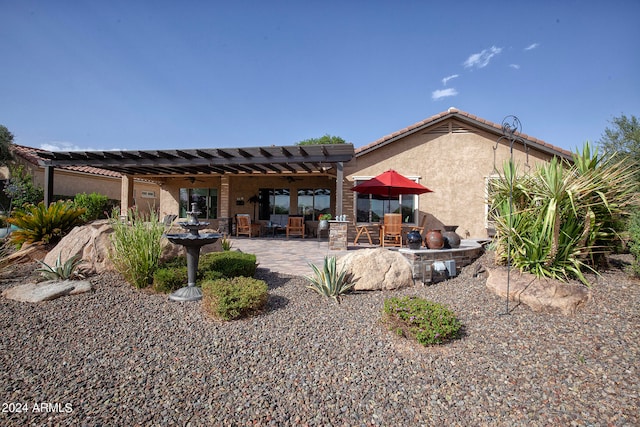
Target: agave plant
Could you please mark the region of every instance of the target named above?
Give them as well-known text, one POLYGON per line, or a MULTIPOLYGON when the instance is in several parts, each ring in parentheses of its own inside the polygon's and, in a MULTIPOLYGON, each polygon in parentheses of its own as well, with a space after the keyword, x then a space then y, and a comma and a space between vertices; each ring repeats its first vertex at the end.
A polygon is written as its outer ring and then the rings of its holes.
POLYGON ((312 263, 310 265, 314 272, 314 276, 306 277, 311 282, 307 287, 317 292, 321 295, 332 297, 336 302, 340 303, 340 296, 346 293, 353 287, 355 283, 349 281, 345 269, 339 272, 336 265, 336 257, 325 257, 322 270, 312 263))
POLYGON ((48 280, 69 280, 77 277, 82 279, 82 276, 75 270, 83 261, 79 255, 76 255, 70 258, 64 263, 61 262, 61 255, 59 254, 57 258, 55 266, 50 266, 42 261, 38 260, 42 267, 35 270, 48 280))

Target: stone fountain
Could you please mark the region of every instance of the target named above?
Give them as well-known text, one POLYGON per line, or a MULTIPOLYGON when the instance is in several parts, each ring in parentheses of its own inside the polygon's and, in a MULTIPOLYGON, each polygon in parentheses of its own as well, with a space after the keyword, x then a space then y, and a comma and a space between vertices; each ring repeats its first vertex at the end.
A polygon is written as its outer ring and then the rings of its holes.
POLYGON ((187 258, 187 264, 188 282, 186 286, 170 294, 169 299, 175 301, 196 301, 202 299, 202 292, 200 288, 196 286, 196 279, 201 247, 215 242, 223 236, 217 233, 200 234, 198 231, 205 228, 211 223, 207 222, 199 222, 198 216, 201 212, 197 211, 197 203, 191 203, 191 211, 187 211, 187 222, 177 222, 183 228, 189 231, 189 233, 164 234, 164 236, 171 242, 185 247, 187 258))

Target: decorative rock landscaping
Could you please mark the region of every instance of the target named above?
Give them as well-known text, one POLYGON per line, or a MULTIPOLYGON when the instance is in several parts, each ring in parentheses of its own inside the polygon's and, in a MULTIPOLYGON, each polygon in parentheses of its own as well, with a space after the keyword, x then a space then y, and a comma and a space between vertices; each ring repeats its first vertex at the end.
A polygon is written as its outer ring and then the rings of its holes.
MULTIPOLYGON (((434 425, 479 426, 639 426, 640 284, 617 268, 604 273, 592 286, 592 299, 572 316, 533 312, 522 304, 512 308, 509 316, 501 316, 505 301, 488 290, 484 278, 474 277, 478 264, 492 265, 482 258, 452 279, 429 286, 412 286, 398 290, 352 293, 336 304, 308 289, 304 278, 258 270, 258 277, 269 284, 269 299, 263 315, 231 322, 210 321, 198 303, 173 303, 164 296, 134 289, 117 274, 108 272, 90 278, 94 292, 30 305, 0 298, 0 400, 8 406, 0 415, 1 426, 60 425, 307 426, 411 426, 434 425), (385 297, 415 295, 449 306, 463 325, 463 336, 443 346, 426 348, 391 333, 379 323, 385 297), (40 411, 42 401, 58 411, 40 411), (27 411, 16 412, 17 404, 25 404, 27 411)), ((28 281, 36 265, 23 265, 0 272, 0 290, 28 281)))

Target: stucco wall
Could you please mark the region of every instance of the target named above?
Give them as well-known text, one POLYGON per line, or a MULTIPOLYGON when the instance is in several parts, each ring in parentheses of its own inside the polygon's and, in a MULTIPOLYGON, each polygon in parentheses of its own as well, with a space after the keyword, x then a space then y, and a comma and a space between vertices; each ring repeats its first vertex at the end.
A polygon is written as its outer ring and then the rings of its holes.
MULTIPOLYGON (((393 169, 406 176, 420 176, 419 182, 434 191, 419 196, 418 207, 421 219, 425 213, 428 217, 426 228, 440 228, 444 225, 458 225, 457 233, 464 238, 487 238, 485 219, 485 179, 495 173, 494 166, 501 170, 503 162, 510 158, 510 148, 507 140, 496 147, 497 136, 462 124, 450 119, 453 125, 448 129, 456 129, 443 134, 441 125, 437 131, 425 132, 421 131, 395 141, 354 159, 345 166, 345 177, 349 181, 345 186, 345 207, 349 216, 355 217, 354 203, 355 194, 347 189, 353 185, 354 176, 375 176, 389 169, 393 169)), ((549 160, 549 155, 531 150, 527 156, 521 146, 514 146, 514 160, 525 168, 525 162, 533 169, 536 163, 549 160)))
MULTIPOLYGON (((59 195, 68 196, 72 198, 79 193, 90 193, 95 192, 106 196, 110 199, 116 200, 120 200, 121 196, 121 179, 117 178, 77 172, 73 172, 58 168, 54 170, 54 181, 53 195, 59 195)), ((135 201, 136 205, 141 212, 146 213, 155 208, 159 205, 159 186, 151 182, 140 181, 136 180, 134 184, 135 201), (155 193, 155 198, 142 198, 142 191, 150 191, 155 193)), ((39 186, 44 187, 44 169, 36 166, 28 162, 18 162, 27 168, 33 177, 34 183, 39 186)))

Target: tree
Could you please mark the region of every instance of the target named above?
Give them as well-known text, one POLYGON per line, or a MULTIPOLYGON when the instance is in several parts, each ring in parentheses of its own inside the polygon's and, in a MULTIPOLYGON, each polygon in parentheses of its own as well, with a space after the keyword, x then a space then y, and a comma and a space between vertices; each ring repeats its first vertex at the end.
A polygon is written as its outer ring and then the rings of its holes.
POLYGON ((3 191, 11 201, 13 206, 21 206, 26 203, 29 204, 36 204, 44 199, 44 192, 43 188, 34 183, 32 175, 27 172, 23 165, 10 166, 10 173, 11 177, 6 184, 3 191))
POLYGON ((329 144, 344 144, 347 142, 342 138, 337 136, 333 136, 326 134, 319 138, 313 138, 300 141, 295 145, 308 145, 329 144))
POLYGON ((0 166, 5 165, 11 160, 14 159, 10 148, 14 137, 12 133, 4 126, 0 124, 0 166))
POLYGON ((624 113, 619 117, 615 117, 610 122, 613 127, 607 127, 598 143, 599 147, 601 147, 605 155, 612 155, 615 153, 626 156, 635 166, 636 170, 640 168, 640 122, 637 117, 632 115, 628 118, 624 113))

